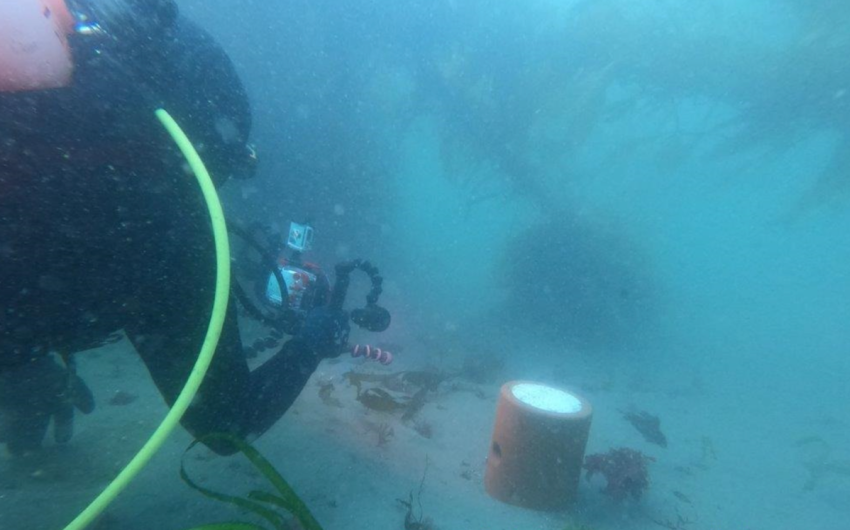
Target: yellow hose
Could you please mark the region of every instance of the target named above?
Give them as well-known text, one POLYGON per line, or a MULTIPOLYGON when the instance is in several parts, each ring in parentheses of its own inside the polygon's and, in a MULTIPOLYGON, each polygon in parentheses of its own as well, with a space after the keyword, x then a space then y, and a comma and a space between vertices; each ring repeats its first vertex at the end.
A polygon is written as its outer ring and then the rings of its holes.
POLYGON ((200 157, 181 128, 165 110, 157 109, 156 115, 177 145, 189 164, 197 179, 207 205, 212 223, 216 252, 217 273, 215 294, 211 318, 200 353, 183 389, 166 416, 145 444, 127 465, 96 499, 67 526, 64 530, 81 530, 91 523, 128 485, 161 447, 167 438, 177 425, 192 401, 203 380, 215 352, 225 319, 230 289, 230 255, 228 238, 223 211, 213 183, 200 157))

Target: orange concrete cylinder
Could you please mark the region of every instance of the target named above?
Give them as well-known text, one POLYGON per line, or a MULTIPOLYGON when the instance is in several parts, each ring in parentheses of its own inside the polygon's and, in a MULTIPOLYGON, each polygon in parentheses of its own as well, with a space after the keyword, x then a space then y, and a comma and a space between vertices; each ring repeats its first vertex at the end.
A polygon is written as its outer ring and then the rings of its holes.
POLYGON ((587 401, 573 393, 549 386, 527 381, 513 381, 502 385, 496 415, 496 420, 485 472, 485 488, 492 497, 507 503, 538 510, 558 510, 568 508, 576 499, 592 415, 592 407, 587 401))

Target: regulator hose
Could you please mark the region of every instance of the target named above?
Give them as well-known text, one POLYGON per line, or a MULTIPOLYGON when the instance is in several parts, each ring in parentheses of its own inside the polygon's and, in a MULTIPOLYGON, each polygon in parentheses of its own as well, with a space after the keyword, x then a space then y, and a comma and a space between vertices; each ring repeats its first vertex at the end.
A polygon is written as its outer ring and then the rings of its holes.
POLYGON ((129 484, 152 458, 177 426, 193 399, 203 380, 215 352, 225 319, 230 289, 230 254, 227 230, 223 212, 214 184, 200 157, 188 138, 173 118, 164 109, 157 109, 156 115, 186 159, 198 182, 209 212, 214 237, 216 256, 216 283, 213 307, 206 335, 197 360, 182 390, 164 419, 141 449, 99 496, 68 525, 64 530, 82 530, 92 522, 129 484))

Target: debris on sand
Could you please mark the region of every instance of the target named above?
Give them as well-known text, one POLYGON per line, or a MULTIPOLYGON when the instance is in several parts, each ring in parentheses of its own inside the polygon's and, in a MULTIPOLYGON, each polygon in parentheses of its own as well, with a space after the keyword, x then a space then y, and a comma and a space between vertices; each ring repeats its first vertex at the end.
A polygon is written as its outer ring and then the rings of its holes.
POLYGON ((602 491, 617 501, 622 501, 628 496, 638 501, 650 485, 647 463, 655 460, 639 451, 627 448, 616 448, 604 453, 589 455, 585 458, 584 466, 587 480, 591 479, 597 473, 603 475, 606 480, 606 486, 602 491))
POLYGON ((643 437, 647 441, 665 448, 667 447, 667 440, 660 428, 660 419, 656 416, 645 411, 634 411, 622 412, 624 419, 625 419, 634 426, 643 437))
POLYGON ((113 395, 108 401, 109 405, 114 406, 125 406, 130 404, 134 402, 138 399, 137 395, 121 390, 117 390, 113 395))

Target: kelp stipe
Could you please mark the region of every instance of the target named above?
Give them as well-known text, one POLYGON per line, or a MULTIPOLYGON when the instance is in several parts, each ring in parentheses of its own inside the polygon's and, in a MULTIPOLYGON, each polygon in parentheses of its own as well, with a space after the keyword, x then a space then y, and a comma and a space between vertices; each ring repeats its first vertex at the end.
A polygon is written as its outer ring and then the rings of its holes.
MULTIPOLYGON (((181 461, 180 476, 187 485, 207 497, 236 506, 255 514, 264 519, 276 530, 289 530, 290 527, 278 509, 282 509, 293 515, 303 530, 322 530, 322 528, 313 516, 306 505, 271 463, 249 444, 243 440, 228 434, 212 434, 196 440, 187 448, 181 461), (197 484, 190 479, 184 465, 186 455, 198 444, 212 441, 225 441, 238 449, 273 486, 277 494, 259 490, 251 490, 246 497, 233 496, 208 489, 197 484)), ((252 523, 234 522, 226 522, 199 526, 188 530, 267 530, 266 528, 252 523)))

